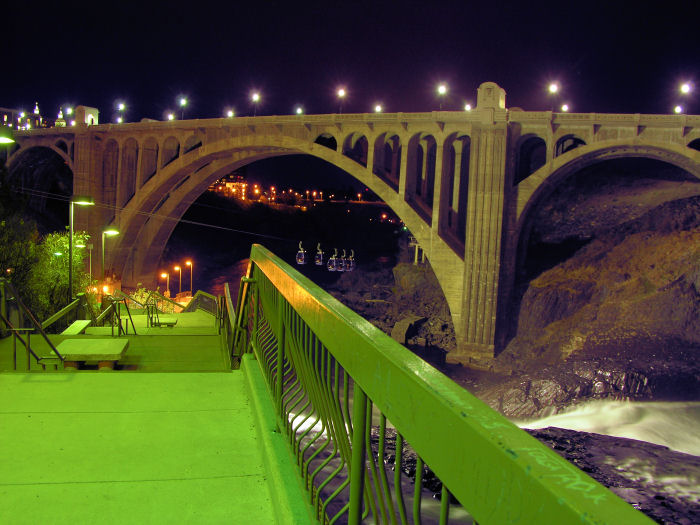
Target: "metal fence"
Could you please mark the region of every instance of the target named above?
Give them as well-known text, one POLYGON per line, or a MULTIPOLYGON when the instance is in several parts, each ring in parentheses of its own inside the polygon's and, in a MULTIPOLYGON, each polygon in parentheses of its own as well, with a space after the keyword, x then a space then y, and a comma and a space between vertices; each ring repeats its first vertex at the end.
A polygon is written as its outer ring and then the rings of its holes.
POLYGON ((592 523, 629 524, 653 523, 648 518, 516 426, 316 286, 265 248, 254 244, 247 276, 241 282, 235 317, 230 296, 221 303, 228 311, 221 319, 223 332, 234 362, 245 352, 253 352, 262 370, 278 419, 279 430, 284 433, 317 520, 321 523, 473 523, 486 524, 527 523, 547 524, 592 523))

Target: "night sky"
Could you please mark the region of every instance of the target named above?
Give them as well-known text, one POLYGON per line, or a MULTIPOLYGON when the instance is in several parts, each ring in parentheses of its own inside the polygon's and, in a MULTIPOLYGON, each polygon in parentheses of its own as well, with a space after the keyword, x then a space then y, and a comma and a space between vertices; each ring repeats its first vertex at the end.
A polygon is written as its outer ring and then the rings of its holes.
MULTIPOLYGON (((341 112, 367 112, 380 102, 388 112, 434 111, 440 106, 434 88, 443 80, 450 88, 442 108, 461 111, 466 102, 475 103, 478 84, 493 80, 507 91, 506 106, 534 110, 551 109, 545 86, 553 79, 562 83, 561 103, 567 102, 575 112, 669 113, 682 99, 677 90, 680 81, 694 80, 700 89, 698 18, 690 2, 474 2, 467 1, 237 2, 51 2, 13 2, 3 7, 4 50, 0 106, 31 110, 37 100, 44 116, 54 117, 60 106, 82 104, 99 108, 101 123, 115 120, 117 99, 128 104, 127 120, 162 119, 169 109, 180 115, 176 102, 181 94, 190 99, 184 118, 222 117, 229 106, 240 116, 253 112, 250 93, 257 88, 262 96, 257 115, 290 114, 299 103, 307 113, 335 113, 340 108, 334 91, 342 84, 349 91, 341 112)), ((694 98, 681 102, 694 114, 700 109, 700 98, 696 90, 694 98)))

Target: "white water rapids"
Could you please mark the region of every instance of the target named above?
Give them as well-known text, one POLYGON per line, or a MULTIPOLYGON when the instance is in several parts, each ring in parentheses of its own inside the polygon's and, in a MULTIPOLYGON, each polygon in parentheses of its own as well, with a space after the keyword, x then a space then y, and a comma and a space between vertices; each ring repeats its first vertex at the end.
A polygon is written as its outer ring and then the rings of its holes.
POLYGON ((673 450, 693 455, 700 456, 700 402, 636 402, 595 400, 573 407, 571 410, 536 420, 515 422, 522 428, 539 429, 549 426, 639 440, 666 446, 673 450))

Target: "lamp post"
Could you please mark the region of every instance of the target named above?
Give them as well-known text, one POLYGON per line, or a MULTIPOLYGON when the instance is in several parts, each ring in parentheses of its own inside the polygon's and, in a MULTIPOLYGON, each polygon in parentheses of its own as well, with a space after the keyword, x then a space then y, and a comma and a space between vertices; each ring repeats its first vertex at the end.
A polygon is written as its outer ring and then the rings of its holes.
POLYGON ((115 229, 107 229, 102 231, 102 241, 101 245, 102 249, 101 254, 101 279, 104 280, 105 276, 105 237, 109 237, 118 235, 119 231, 115 229))
POLYGON ((257 106, 260 100, 260 94, 257 92, 253 92, 251 96, 254 106, 254 117, 256 116, 257 110, 257 106))
POLYGON ((193 263, 191 260, 187 260, 185 264, 190 267, 190 295, 193 296, 193 263))
POLYGON ((184 120, 184 110, 188 103, 188 101, 186 97, 181 97, 179 101, 179 104, 181 108, 181 120, 184 120))
POLYGON ((166 294, 164 294, 165 296, 169 298, 170 297, 169 278, 169 273, 164 272, 162 273, 161 274, 161 278, 165 278, 166 280, 166 294))
POLYGON ((70 201, 69 224, 69 304, 73 299, 73 251, 74 221, 74 205, 76 204, 82 206, 89 206, 94 205, 94 200, 88 196, 73 196, 70 201))
POLYGON ((442 83, 438 85, 437 90, 438 95, 440 100, 439 109, 440 110, 442 110, 442 106, 444 98, 448 91, 446 83, 442 83))
POLYGON ((337 90, 337 94, 339 101, 339 109, 338 113, 342 115, 342 105, 343 101, 347 94, 346 89, 342 87, 337 90))
POLYGON ((548 86, 548 92, 551 97, 552 97, 551 106, 552 111, 554 111, 557 96, 560 90, 560 86, 558 82, 551 82, 548 86))
POLYGON ((182 285, 181 287, 182 282, 182 278, 181 273, 182 275, 182 270, 180 266, 175 266, 174 269, 175 270, 179 272, 179 294, 181 294, 182 290, 182 285))

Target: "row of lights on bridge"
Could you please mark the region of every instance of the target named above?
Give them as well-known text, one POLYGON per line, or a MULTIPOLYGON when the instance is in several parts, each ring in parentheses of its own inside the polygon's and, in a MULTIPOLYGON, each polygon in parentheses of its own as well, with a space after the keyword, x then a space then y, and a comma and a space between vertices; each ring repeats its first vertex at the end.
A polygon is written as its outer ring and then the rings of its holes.
MULTIPOLYGON (((560 95, 562 89, 560 82, 550 82, 546 89, 553 100, 560 95)), ((435 89, 440 101, 439 109, 441 110, 444 99, 448 92, 448 87, 446 83, 439 83, 435 89)), ((342 114, 342 105, 349 92, 345 87, 339 87, 336 92, 339 105, 338 112, 342 114)), ((126 104, 121 100, 117 105, 117 123, 125 123, 126 104)), ((258 91, 253 91, 250 96, 254 109, 253 116, 257 116, 257 109, 262 99, 262 94, 258 91)), ((687 96, 691 94, 694 89, 693 82, 682 82, 678 90, 681 95, 687 96)), ((178 98, 181 119, 184 119, 184 113, 189 101, 184 95, 178 98)), ((680 114, 686 110, 681 103, 674 105, 673 113, 680 114)), ((564 102, 559 106, 560 112, 568 112, 571 108, 570 103, 564 102)), ((234 108, 226 108, 224 113, 226 117, 231 118, 235 116, 234 108)), ((376 103, 373 109, 375 113, 380 113, 385 109, 381 103, 376 103)), ((294 110, 295 114, 300 115, 304 113, 302 105, 297 105, 294 110)), ((165 116, 169 120, 175 120, 176 116, 173 111, 168 111, 165 116)), ((472 104, 467 102, 464 106, 465 111, 472 111, 472 104)), ((66 115, 70 116, 74 110, 70 107, 66 107, 66 115)), ((26 113, 22 112, 19 117, 24 118, 26 113)), ((69 125, 75 125, 75 121, 71 121, 69 125)), ((62 118, 62 111, 58 117, 62 118)), ((554 110, 554 104, 551 109, 554 110)))

